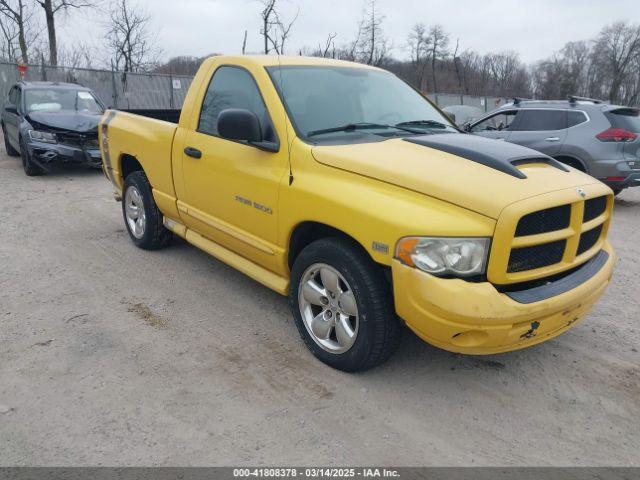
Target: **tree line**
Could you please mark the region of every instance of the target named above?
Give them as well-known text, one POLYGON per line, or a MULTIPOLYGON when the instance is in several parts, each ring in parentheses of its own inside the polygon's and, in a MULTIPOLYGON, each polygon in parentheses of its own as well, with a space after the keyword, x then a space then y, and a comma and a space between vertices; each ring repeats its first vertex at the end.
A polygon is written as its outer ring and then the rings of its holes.
MULTIPOLYGON (((286 54, 318 56, 359 62, 389 69, 424 93, 456 93, 470 95, 554 99, 575 95, 604 99, 614 103, 640 105, 640 25, 622 21, 606 26, 592 40, 569 42, 549 58, 526 65, 515 51, 504 51, 482 54, 470 48, 463 48, 463 40, 451 36, 442 25, 415 24, 400 44, 394 45, 385 33, 385 18, 380 9, 378 0, 364 0, 363 14, 355 27, 353 37, 342 42, 336 33, 329 33, 315 45, 293 50, 289 47, 299 13, 285 17, 280 10, 280 0, 261 0, 258 7, 260 52, 247 51, 248 30, 243 30, 241 38, 242 53, 286 54), (395 52, 409 52, 401 57, 395 52)), ((160 62, 161 52, 156 46, 156 36, 150 25, 150 15, 129 0, 111 0, 98 3, 92 0, 0 0, 0 57, 4 60, 82 67, 108 67, 127 72, 149 71, 163 73, 194 74, 204 57, 179 56, 160 62), (76 42, 61 49, 57 42, 56 21, 71 10, 92 10, 100 10, 106 32, 103 44, 97 47, 84 42, 76 42)))
POLYGON ((0 0, 0 58, 4 61, 30 63, 40 63, 52 66, 63 65, 69 67, 112 67, 118 70, 129 72, 149 70, 157 66, 161 52, 155 45, 156 36, 149 27, 150 17, 142 8, 136 6, 129 0, 0 0), (107 30, 102 45, 96 45, 86 41, 74 42, 62 48, 59 47, 57 25, 58 20, 72 10, 79 10, 95 13, 89 21, 95 22, 95 17, 104 18, 101 22, 107 30), (103 58, 102 51, 108 51, 108 58, 103 58))

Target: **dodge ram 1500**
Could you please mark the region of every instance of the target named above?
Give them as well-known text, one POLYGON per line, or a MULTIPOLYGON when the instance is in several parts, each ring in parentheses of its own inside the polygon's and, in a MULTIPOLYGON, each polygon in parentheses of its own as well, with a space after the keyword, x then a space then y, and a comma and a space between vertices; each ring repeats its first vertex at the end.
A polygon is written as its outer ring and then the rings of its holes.
POLYGON ((216 56, 204 62, 191 85, 177 124, 118 111, 106 111, 99 127, 104 172, 114 186, 131 239, 140 248, 155 249, 166 245, 173 233, 289 298, 298 331, 313 355, 329 365, 349 372, 366 369, 385 361, 397 345, 403 323, 428 343, 453 352, 480 354, 504 352, 537 344, 567 331, 585 315, 609 284, 616 256, 606 238, 614 205, 612 191, 599 181, 532 149, 461 133, 440 110, 399 78, 381 69, 337 60, 276 56, 216 56))

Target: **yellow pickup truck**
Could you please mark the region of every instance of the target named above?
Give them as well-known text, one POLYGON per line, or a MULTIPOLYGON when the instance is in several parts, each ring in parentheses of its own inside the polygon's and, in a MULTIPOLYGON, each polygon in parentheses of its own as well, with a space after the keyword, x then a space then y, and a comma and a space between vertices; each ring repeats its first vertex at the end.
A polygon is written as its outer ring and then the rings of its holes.
POLYGON ((104 171, 122 204, 123 219, 134 244, 143 249, 162 248, 175 234, 288 298, 297 328, 308 349, 324 363, 347 372, 368 369, 384 361, 396 349, 404 324, 425 341, 446 350, 469 354, 494 354, 534 345, 563 333, 584 316, 608 286, 616 257, 606 238, 613 210, 613 192, 599 181, 538 152, 520 146, 461 133, 440 110, 396 76, 378 68, 329 59, 275 56, 218 56, 205 60, 190 87, 177 123, 111 110, 106 112, 99 129, 104 171))

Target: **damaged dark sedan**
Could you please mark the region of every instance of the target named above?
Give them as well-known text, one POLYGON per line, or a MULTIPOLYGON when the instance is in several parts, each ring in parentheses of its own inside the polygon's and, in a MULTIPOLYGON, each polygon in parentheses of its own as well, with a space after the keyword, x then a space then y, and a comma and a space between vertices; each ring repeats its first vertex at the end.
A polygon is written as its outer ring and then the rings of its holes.
POLYGON ((9 155, 21 156, 25 173, 30 176, 43 174, 50 163, 77 163, 99 168, 101 163, 97 132, 98 123, 105 109, 104 105, 90 89, 75 84, 46 82, 21 82, 11 87, 2 112, 1 121, 6 150, 9 155))

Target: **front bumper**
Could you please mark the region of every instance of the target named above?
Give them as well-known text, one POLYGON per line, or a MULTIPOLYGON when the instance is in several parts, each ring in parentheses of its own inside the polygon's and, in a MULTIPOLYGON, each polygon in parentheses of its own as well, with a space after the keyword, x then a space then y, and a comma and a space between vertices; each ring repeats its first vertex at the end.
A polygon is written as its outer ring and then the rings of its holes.
POLYGON ((30 141, 27 145, 30 155, 38 162, 43 164, 54 163, 72 163, 85 164, 97 167, 101 166, 101 156, 99 148, 82 148, 61 144, 52 144, 34 141, 30 141))
POLYGON ((531 303, 521 303, 500 292, 489 282, 474 283, 459 279, 442 279, 425 273, 394 260, 392 266, 395 305, 397 313, 416 334, 427 342, 445 350, 468 354, 489 354, 521 349, 544 341, 560 334, 572 327, 587 313, 609 284, 615 263, 615 254, 609 243, 605 241, 603 249, 608 255, 607 260, 595 274, 575 288, 550 298, 531 303))

